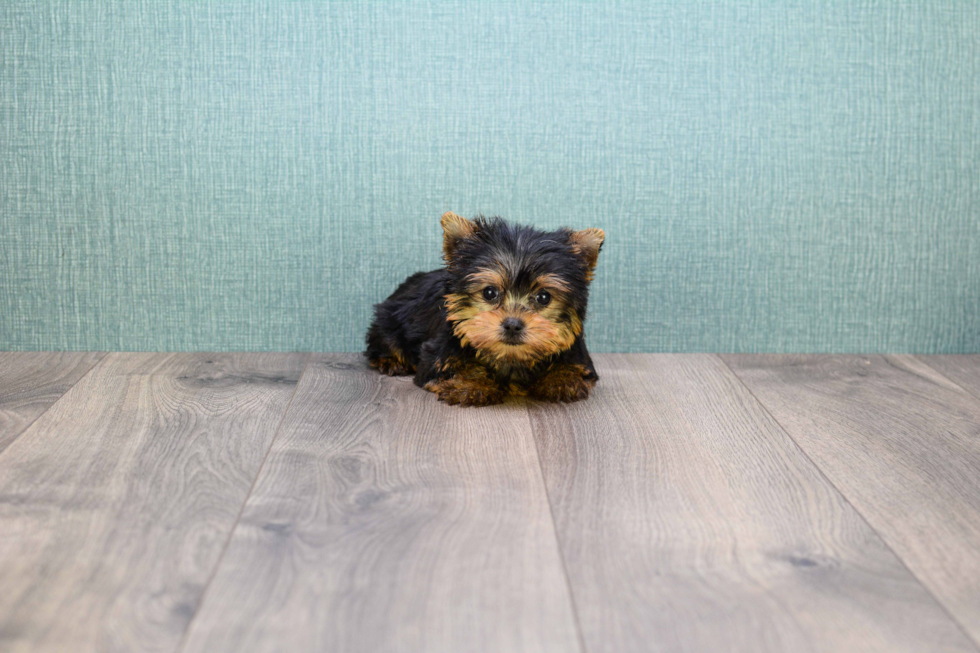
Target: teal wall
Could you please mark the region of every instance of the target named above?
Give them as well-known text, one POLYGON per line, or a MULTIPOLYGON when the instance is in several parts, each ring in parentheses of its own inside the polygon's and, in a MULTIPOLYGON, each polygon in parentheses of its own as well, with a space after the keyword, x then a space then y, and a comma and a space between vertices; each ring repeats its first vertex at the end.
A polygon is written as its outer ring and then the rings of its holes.
POLYGON ((978 352, 980 343, 980 2, 761 2, 466 2, 386 3, 7 0, 0 4, 0 349, 212 350, 216 349, 359 350, 372 303, 382 300, 407 273, 439 265, 441 212, 494 213, 544 227, 603 227, 609 235, 596 274, 588 333, 593 349, 608 351, 851 351, 978 352))

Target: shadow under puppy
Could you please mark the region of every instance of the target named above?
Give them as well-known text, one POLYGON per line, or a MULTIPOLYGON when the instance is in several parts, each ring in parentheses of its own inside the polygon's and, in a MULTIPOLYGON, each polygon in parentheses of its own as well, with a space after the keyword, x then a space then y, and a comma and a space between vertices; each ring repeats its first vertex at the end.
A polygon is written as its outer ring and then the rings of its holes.
POLYGON ((569 402, 587 398, 598 378, 583 339, 589 285, 605 235, 601 229, 541 231, 492 218, 478 217, 471 221, 448 211, 443 217, 445 268, 415 274, 406 279, 387 300, 375 307, 375 318, 366 337, 369 365, 388 375, 414 375, 415 382, 450 404, 485 405, 501 403, 507 395, 527 395, 540 400, 569 402))

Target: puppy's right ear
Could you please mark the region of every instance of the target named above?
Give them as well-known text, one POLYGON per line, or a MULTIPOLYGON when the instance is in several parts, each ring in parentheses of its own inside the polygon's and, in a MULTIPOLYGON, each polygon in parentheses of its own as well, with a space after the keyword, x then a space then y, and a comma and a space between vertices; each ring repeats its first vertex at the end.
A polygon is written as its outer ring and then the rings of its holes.
POLYGON ((598 256, 605 238, 605 234, 602 229, 594 228, 590 228, 584 230, 571 232, 569 236, 570 243, 573 249, 585 262, 587 266, 586 280, 591 281, 592 277, 597 261, 598 256))
POLYGON ((464 239, 472 236, 477 232, 478 228, 475 223, 452 212, 445 212, 441 219, 441 223, 444 233, 443 251, 446 262, 449 263, 454 256, 458 243, 464 239))

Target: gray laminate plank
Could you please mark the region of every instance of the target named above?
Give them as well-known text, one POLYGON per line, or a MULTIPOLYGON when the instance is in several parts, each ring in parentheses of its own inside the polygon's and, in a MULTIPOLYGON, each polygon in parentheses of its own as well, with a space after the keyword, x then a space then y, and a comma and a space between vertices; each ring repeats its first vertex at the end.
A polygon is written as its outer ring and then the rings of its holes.
POLYGON ((977 651, 966 635, 762 408, 719 358, 711 355, 606 355, 596 357, 600 381, 590 400, 566 406, 537 405, 530 412, 585 646, 590 653, 638 651, 977 651))
POLYGON ((68 389, 88 372, 105 354, 97 352, 0 352, 0 453, 35 420, 64 394, 68 389))
POLYGON ((189 632, 186 652, 252 651, 448 651, 578 651, 574 619, 524 404, 468 409, 444 405, 406 378, 388 378, 368 369, 359 355, 315 355, 250 497, 228 549, 189 632))
POLYGON ((197 605, 290 400, 308 354, 110 354, 6 449, 0 462, 0 651, 174 651, 197 605))
POLYGON ((737 355, 723 357, 778 421, 976 641, 980 642, 980 410, 980 401, 912 356, 769 356, 737 355))
POLYGON ((969 355, 947 355, 917 356, 917 358, 932 367, 975 396, 980 398, 980 354, 973 354, 969 355))

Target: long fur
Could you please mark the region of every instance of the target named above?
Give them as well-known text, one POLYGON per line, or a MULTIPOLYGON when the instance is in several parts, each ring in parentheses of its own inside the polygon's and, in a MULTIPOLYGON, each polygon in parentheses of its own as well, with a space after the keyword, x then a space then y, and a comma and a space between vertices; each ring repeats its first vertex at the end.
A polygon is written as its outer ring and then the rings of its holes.
POLYGON ((507 394, 525 394, 558 400, 582 399, 598 378, 585 345, 583 330, 592 275, 604 234, 598 230, 573 231, 566 229, 547 232, 482 216, 470 221, 450 213, 443 217, 445 268, 414 274, 404 281, 389 298, 375 307, 375 318, 367 334, 367 356, 371 365, 388 374, 414 374, 415 384, 451 398, 458 391, 461 403, 494 403, 507 394), (504 319, 517 318, 524 326, 520 345, 509 344, 501 334, 504 319), (483 400, 473 402, 463 388, 463 377, 481 385, 478 393, 483 400), (500 298, 488 302, 481 293, 489 286, 498 289, 500 298), (543 289, 552 297, 547 305, 537 304, 533 297, 543 289), (563 386, 535 392, 560 376, 563 386), (571 389, 565 388, 577 373, 584 382, 571 389))

